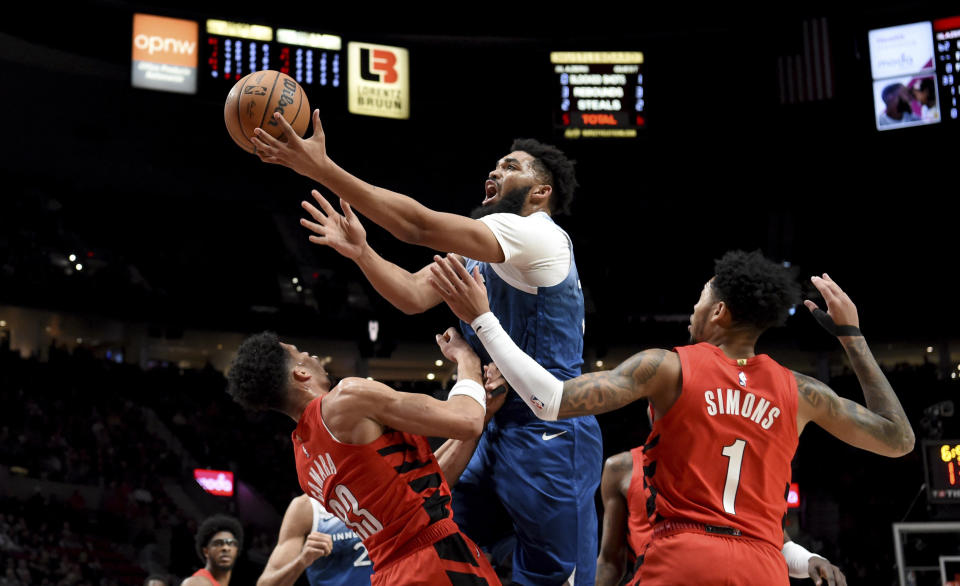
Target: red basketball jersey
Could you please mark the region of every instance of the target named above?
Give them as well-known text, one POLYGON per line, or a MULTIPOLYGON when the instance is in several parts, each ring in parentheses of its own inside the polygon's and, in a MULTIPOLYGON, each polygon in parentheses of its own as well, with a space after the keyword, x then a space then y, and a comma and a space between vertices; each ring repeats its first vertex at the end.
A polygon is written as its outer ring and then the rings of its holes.
POLYGON ((648 504, 650 493, 646 488, 646 483, 643 472, 644 458, 642 446, 630 450, 633 464, 633 469, 626 497, 628 512, 628 528, 627 541, 635 556, 642 555, 652 533, 652 526, 649 519, 648 504))
POLYGON ((420 547, 430 544, 457 531, 450 507, 451 493, 426 439, 421 436, 389 430, 370 444, 360 445, 342 443, 335 439, 321 419, 322 396, 308 404, 292 436, 299 482, 303 491, 319 501, 361 538, 376 569, 380 568, 420 547))
POLYGON ((740 360, 727 357, 722 350, 710 344, 676 347, 682 366, 682 390, 680 396, 667 413, 655 422, 644 452, 646 463, 645 473, 655 497, 654 523, 662 519, 678 519, 738 529, 745 535, 767 541, 779 550, 783 541, 782 524, 786 511, 792 459, 798 442, 796 419, 799 398, 794 374, 764 354, 740 360))

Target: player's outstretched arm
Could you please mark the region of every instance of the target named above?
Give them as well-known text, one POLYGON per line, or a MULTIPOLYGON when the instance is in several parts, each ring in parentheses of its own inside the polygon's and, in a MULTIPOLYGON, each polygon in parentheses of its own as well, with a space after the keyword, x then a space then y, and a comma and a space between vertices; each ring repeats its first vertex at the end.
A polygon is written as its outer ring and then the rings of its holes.
POLYGON ((338 166, 327 154, 324 135, 318 110, 314 110, 312 120, 315 133, 308 139, 300 138, 281 115, 274 115, 288 140, 284 143, 258 128, 251 139, 256 146, 258 156, 265 162, 286 166, 319 182, 348 202, 372 221, 384 228, 401 241, 445 252, 454 252, 480 261, 500 262, 504 260, 503 252, 493 232, 482 222, 463 216, 431 210, 410 197, 366 183, 338 166))
POLYGON ((342 214, 337 212, 329 202, 316 190, 312 190, 312 195, 320 208, 306 201, 301 204, 312 220, 301 218, 300 224, 313 233, 308 237, 311 243, 331 247, 343 256, 354 261, 381 296, 406 314, 421 313, 439 304, 441 300, 427 281, 427 269, 412 273, 384 259, 367 244, 365 229, 349 204, 341 199, 342 214))
POLYGON ((633 467, 631 452, 622 452, 608 458, 604 464, 601 481, 601 495, 604 507, 602 526, 602 536, 597 563, 595 586, 614 586, 619 585, 626 569, 627 557, 628 508, 626 500, 621 488, 625 481, 629 482, 633 467))
POLYGON ((795 372, 799 393, 798 430, 809 421, 813 421, 839 439, 856 447, 889 457, 900 457, 912 451, 915 440, 914 433, 896 394, 874 358, 859 328, 859 320, 856 307, 850 299, 827 274, 820 277, 813 277, 812 282, 823 296, 828 308, 824 313, 813 301, 807 300, 805 304, 823 326, 837 334, 864 392, 865 406, 839 396, 825 384, 811 377, 795 372))
POLYGON ((257 582, 257 586, 292 586, 300 575, 318 558, 329 555, 332 550, 332 539, 330 535, 312 531, 313 511, 307 495, 302 495, 292 500, 284 516, 279 533, 277 544, 270 556, 263 572, 257 582))
POLYGON ((680 374, 680 362, 676 354, 662 349, 653 349, 638 353, 610 371, 586 374, 566 381, 560 381, 520 349, 503 329, 490 310, 482 277, 476 269, 471 276, 461 263, 452 258, 435 256, 430 283, 457 316, 470 324, 506 379, 539 418, 549 420, 602 413, 614 410, 642 397, 651 397, 656 407, 659 398, 676 389, 680 374))
POLYGON ((423 394, 398 392, 381 383, 367 379, 353 378, 344 379, 331 394, 324 406, 324 420, 341 441, 352 443, 367 443, 379 435, 380 431, 369 437, 361 437, 365 433, 361 420, 371 421, 381 426, 420 435, 458 439, 471 439, 479 436, 483 429, 486 397, 482 384, 480 360, 454 328, 449 328, 444 334, 435 336, 443 355, 458 364, 458 380, 445 402, 423 394))

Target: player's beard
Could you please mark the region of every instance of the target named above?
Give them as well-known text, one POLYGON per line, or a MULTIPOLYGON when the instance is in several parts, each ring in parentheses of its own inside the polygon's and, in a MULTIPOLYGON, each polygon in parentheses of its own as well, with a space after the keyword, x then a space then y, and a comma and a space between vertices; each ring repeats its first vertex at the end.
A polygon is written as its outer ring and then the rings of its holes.
POLYGON ((232 570, 235 565, 237 560, 236 556, 233 557, 229 563, 221 563, 219 556, 216 557, 211 559, 212 564, 217 570, 224 571, 228 571, 232 570))
POLYGON ((508 213, 519 214, 522 209, 528 194, 532 188, 532 185, 527 187, 517 187, 505 193, 500 200, 492 204, 479 206, 471 212, 470 217, 476 219, 495 213, 508 213))

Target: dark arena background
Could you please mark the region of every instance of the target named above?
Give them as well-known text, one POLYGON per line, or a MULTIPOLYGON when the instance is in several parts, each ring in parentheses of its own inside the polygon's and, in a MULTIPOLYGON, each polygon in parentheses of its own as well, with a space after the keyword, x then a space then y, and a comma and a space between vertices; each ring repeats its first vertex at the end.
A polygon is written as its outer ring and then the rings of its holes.
MULTIPOLYGON (((573 213, 557 220, 572 236, 587 302, 585 371, 610 368, 641 348, 686 344, 689 315, 716 259, 729 249, 757 250, 792 267, 810 295, 809 276, 828 272, 857 302, 863 332, 901 399, 918 438, 913 454, 892 460, 850 448, 812 425, 804 432, 792 467, 798 495, 787 521, 793 539, 841 567, 850 584, 938 585, 954 578, 960 547, 960 423, 953 410, 960 395, 960 330, 958 233, 960 4, 880 1, 840 7, 796 2, 750 10, 734 4, 643 3, 518 6, 503 4, 331 8, 321 3, 136 2, 103 0, 9 6, 0 23, 3 122, 0 214, 0 584, 135 585, 155 571, 183 578, 201 566, 192 545, 199 520, 218 511, 238 516, 247 534, 232 584, 254 584, 273 546, 283 512, 298 490, 286 417, 248 415, 224 393, 224 373, 243 337, 268 328, 327 360, 333 374, 371 376, 401 390, 445 396, 453 371, 433 344, 433 335, 456 322, 445 305, 410 317, 381 300, 353 263, 308 241, 299 204, 316 185, 286 168, 264 164, 232 143, 223 124, 223 99, 250 60, 295 73, 321 117, 332 159, 364 180, 413 197, 433 209, 466 214, 484 198, 483 181, 515 137, 534 137, 558 145, 579 163, 573 213), (408 85, 380 102, 403 101, 406 116, 351 112, 352 42, 406 49, 408 85), (135 30, 135 14, 196 23, 181 56, 192 63, 156 66, 149 35, 135 30), (881 90, 892 82, 912 86, 932 77, 936 100, 906 122, 881 125, 881 90), (215 471, 204 490, 196 469, 215 471), (248 38, 265 27, 269 40, 248 38)), ((786 325, 761 337, 760 350, 862 403, 863 396, 840 347, 800 306, 786 325)), ((641 403, 600 417, 606 456, 639 445, 649 430, 641 403)), ((431 251, 402 244, 368 221, 368 240, 385 258, 413 271, 430 262, 431 251)), ((361 80, 388 83, 375 60, 361 80)))

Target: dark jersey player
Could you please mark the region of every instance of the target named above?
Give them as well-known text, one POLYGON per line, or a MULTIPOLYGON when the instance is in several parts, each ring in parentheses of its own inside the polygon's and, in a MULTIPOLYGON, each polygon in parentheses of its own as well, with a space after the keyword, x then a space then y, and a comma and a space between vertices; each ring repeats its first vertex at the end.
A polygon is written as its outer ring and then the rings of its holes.
POLYGON ((486 293, 478 273, 470 276, 458 262, 437 257, 433 270, 435 287, 459 318, 470 322, 503 375, 538 417, 549 419, 610 411, 640 398, 648 398, 654 409, 654 426, 644 449, 646 479, 652 495, 653 536, 638 572, 641 584, 788 584, 788 568, 780 551, 783 541, 781 522, 785 513, 791 463, 800 431, 812 421, 845 443, 885 456, 899 457, 912 451, 915 437, 898 398, 870 352, 860 331, 856 306, 828 275, 811 279, 828 306, 825 314, 811 300, 804 303, 839 339, 863 389, 866 406, 840 397, 820 381, 784 368, 765 355, 755 354, 756 339, 770 326, 782 322, 798 298, 800 289, 783 267, 755 253, 730 252, 715 263, 715 275, 704 286, 690 320, 691 346, 641 351, 611 371, 590 374, 559 382, 516 347, 488 310, 486 293))
MULTIPOLYGON (((506 331, 530 355, 559 379, 573 378, 581 373, 584 325, 584 301, 570 237, 552 220, 555 215, 568 211, 577 184, 573 164, 560 149, 529 139, 517 139, 486 177, 481 205, 469 217, 431 210, 412 198, 366 183, 338 166, 328 155, 318 113, 313 114, 314 135, 301 140, 280 116, 278 121, 289 140, 282 142, 258 131, 253 141, 262 160, 289 167, 323 184, 341 198, 341 215, 316 191, 312 192, 320 209, 303 202, 313 221, 300 222, 314 233, 309 240, 332 248, 354 261, 381 295, 405 313, 421 313, 443 301, 428 284, 429 268, 412 273, 382 258, 366 243, 365 232, 351 206, 402 241, 462 256, 470 269, 477 266, 486 279, 491 307, 506 331)), ((602 452, 600 428, 592 415, 552 422, 538 419, 513 394, 489 424, 473 452, 473 445, 455 445, 451 451, 470 458, 453 495, 459 525, 483 545, 493 545, 505 533, 516 532, 516 545, 512 558, 512 581, 518 584, 555 584, 592 585, 595 572, 597 524, 594 496, 599 483, 602 452)), ((461 325, 466 339, 487 363, 487 357, 468 324, 461 325)), ((446 165, 444 155, 434 154, 425 164, 446 165)))
POLYGON ((358 535, 347 527, 340 519, 327 511, 319 501, 304 494, 293 499, 289 505, 282 521, 277 543, 263 572, 257 582, 257 586, 292 586, 304 571, 311 586, 370 586, 373 567, 367 551, 358 535))
POLYGON ((453 328, 436 338, 445 356, 458 364, 458 381, 445 402, 422 394, 401 393, 370 379, 346 378, 334 387, 319 360, 266 332, 250 337, 241 345, 228 375, 228 392, 245 407, 258 410, 273 409, 285 414, 298 423, 292 435, 298 477, 303 491, 320 502, 361 538, 374 565, 373 584, 396 585, 410 584, 453 585, 466 580, 472 584, 500 584, 484 555, 455 525, 450 506, 450 489, 424 435, 466 439, 477 437, 483 428, 486 394, 481 385, 480 360, 453 328))

